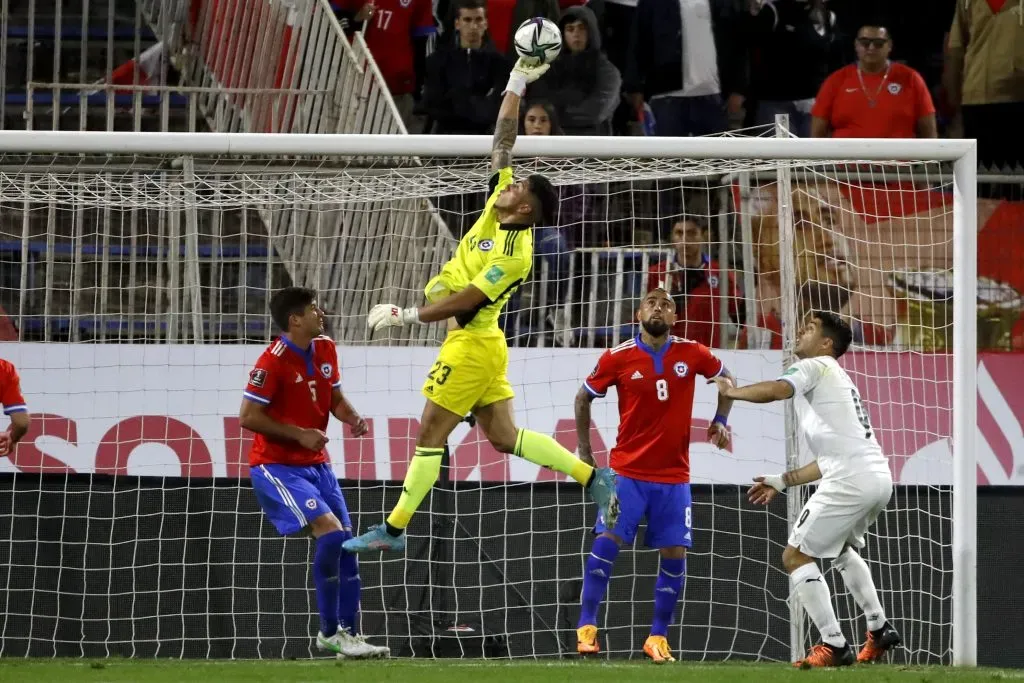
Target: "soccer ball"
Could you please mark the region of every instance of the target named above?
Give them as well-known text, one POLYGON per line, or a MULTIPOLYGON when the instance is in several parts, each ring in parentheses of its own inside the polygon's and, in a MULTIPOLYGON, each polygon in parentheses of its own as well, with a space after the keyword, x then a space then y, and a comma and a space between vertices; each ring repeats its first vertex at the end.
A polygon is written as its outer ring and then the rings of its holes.
POLYGON ((549 20, 541 17, 537 17, 528 20, 519 26, 514 35, 514 45, 519 56, 536 64, 550 63, 558 56, 562 43, 561 34, 556 24, 549 20))

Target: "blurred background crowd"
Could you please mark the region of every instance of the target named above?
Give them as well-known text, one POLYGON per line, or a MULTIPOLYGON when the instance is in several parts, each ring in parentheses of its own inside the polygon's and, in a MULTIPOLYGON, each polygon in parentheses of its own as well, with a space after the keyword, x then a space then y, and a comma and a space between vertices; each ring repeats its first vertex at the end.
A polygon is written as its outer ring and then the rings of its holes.
MULTIPOLYGON (((174 130, 490 134, 513 59, 512 33, 526 19, 540 15, 558 23, 564 48, 546 75, 529 89, 521 114, 521 135, 654 136, 773 135, 777 114, 787 116, 788 134, 803 137, 965 137, 979 140, 979 324, 983 348, 1024 350, 1024 137, 1024 0, 278 0, 251 6, 223 0, 98 0, 83 7, 60 0, 12 0, 5 33, 3 123, 6 128, 174 130)), ((692 173, 681 177, 562 185, 557 224, 537 227, 535 271, 503 321, 511 344, 604 345, 631 333, 632 302, 646 286, 664 285, 677 300, 680 334, 718 347, 780 347, 782 330, 779 231, 772 178, 692 173)), ((247 214, 246 206, 198 214, 198 273, 170 276, 165 269, 190 267, 160 258, 165 232, 151 232, 143 248, 126 231, 134 213, 112 222, 98 211, 83 229, 70 207, 6 206, 0 237, 0 338, 157 340, 169 338, 161 306, 183 306, 166 285, 192 276, 202 284, 206 334, 222 340, 263 339, 270 333, 264 293, 299 278, 304 264, 286 259, 288 219, 247 214), (138 302, 122 302, 125 284, 93 287, 85 281, 111 279, 119 268, 142 281, 138 302)), ((859 345, 943 350, 949 343, 952 202, 947 169, 934 165, 891 179, 881 170, 794 182, 796 297, 800 311, 816 305, 852 315, 859 345)), ((431 197, 430 211, 456 240, 469 228, 486 198, 482 189, 431 197)), ((431 222, 419 215, 394 235, 422 239, 431 222)), ((354 279, 332 283, 340 290, 362 287, 354 279)))

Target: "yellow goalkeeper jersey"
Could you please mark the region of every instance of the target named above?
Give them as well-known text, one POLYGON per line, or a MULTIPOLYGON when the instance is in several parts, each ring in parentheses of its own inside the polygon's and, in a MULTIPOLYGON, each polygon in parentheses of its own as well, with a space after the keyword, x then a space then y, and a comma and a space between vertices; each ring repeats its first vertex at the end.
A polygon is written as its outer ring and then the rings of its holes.
POLYGON ((488 297, 477 309, 456 318, 460 326, 467 331, 478 333, 500 332, 497 321, 504 306, 516 290, 528 277, 533 262, 533 234, 529 225, 503 225, 499 223, 494 205, 499 193, 514 182, 512 168, 506 167, 494 174, 490 181, 491 193, 483 211, 472 227, 461 240, 454 255, 445 265, 440 274, 431 279, 424 290, 428 302, 434 302, 473 284, 488 297))

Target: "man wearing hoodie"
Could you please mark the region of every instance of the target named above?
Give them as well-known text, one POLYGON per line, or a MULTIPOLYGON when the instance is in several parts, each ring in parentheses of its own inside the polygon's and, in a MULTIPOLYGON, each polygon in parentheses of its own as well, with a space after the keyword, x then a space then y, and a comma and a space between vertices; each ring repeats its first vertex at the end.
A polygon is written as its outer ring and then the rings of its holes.
POLYGON ((497 116, 501 95, 510 67, 506 59, 496 51, 486 36, 488 25, 484 0, 459 0, 455 9, 455 41, 433 53, 427 60, 427 74, 424 92, 425 109, 434 123, 434 132, 441 134, 489 134, 497 116))
POLYGON ((563 130, 570 135, 610 135, 612 116, 620 101, 621 77, 618 70, 601 50, 601 38, 596 17, 592 10, 585 6, 569 7, 558 22, 563 35, 563 48, 543 81, 538 81, 531 90, 530 96, 551 101, 555 105, 563 130))

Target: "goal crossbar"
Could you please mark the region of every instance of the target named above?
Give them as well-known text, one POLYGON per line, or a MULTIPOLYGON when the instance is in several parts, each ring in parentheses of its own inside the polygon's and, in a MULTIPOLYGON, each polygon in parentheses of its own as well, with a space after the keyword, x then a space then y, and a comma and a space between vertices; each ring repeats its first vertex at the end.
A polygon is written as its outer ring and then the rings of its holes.
MULTIPOLYGON (((491 150, 490 136, 469 136, 334 134, 182 133, 43 131, 0 131, 0 153, 43 154, 173 154, 199 156, 221 155, 360 156, 487 156, 491 150)), ((566 136, 520 136, 514 148, 516 154, 529 157, 656 158, 891 161, 898 160, 956 161, 964 158, 976 147, 974 140, 872 139, 821 139, 726 137, 687 138, 566 136)))

